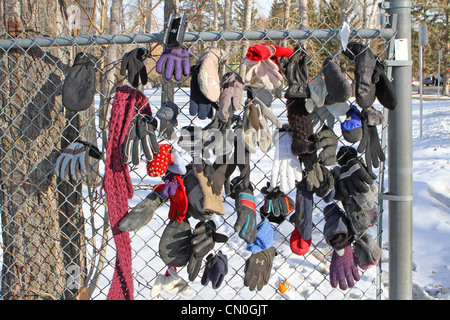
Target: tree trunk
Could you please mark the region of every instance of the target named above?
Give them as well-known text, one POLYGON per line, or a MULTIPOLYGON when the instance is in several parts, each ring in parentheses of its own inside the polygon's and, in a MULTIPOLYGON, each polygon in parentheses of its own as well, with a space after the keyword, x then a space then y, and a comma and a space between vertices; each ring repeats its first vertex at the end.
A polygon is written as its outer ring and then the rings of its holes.
POLYGON ((307 4, 308 0, 299 0, 299 13, 300 25, 305 29, 309 28, 308 27, 308 21, 307 4))
MULTIPOLYGON (((1 205, 3 263, 1 277, 2 299, 20 299, 73 298, 77 289, 76 284, 68 285, 68 275, 77 276, 84 267, 84 256, 79 242, 83 219, 81 211, 81 185, 57 181, 54 172, 54 164, 62 149, 78 137, 80 125, 78 115, 62 108, 60 91, 64 77, 71 63, 59 48, 46 48, 44 52, 39 46, 25 50, 13 49, 0 53, 1 104, 0 109, 0 159, 0 199, 1 205)), ((62 34, 67 18, 66 8, 74 1, 30 0, 11 1, 1 0, 0 12, 1 24, 14 37, 25 37, 21 34, 24 26, 27 37, 56 36, 62 34)))

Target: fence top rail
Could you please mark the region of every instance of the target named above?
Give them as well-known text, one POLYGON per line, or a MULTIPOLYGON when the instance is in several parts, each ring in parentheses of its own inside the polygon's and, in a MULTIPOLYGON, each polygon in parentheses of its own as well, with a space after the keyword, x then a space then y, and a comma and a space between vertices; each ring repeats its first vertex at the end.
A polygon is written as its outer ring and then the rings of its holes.
MULTIPOLYGON (((18 38, 4 39, 0 39, 0 48, 5 50, 22 48, 25 49, 37 46, 41 47, 62 46, 85 45, 97 44, 98 45, 123 44, 138 43, 163 43, 164 33, 150 33, 146 34, 129 34, 76 36, 68 37, 64 36, 54 37, 18 38)), ((211 32, 198 32, 200 33, 186 32, 184 39, 185 42, 206 41, 215 41, 224 40, 228 41, 249 40, 282 40, 288 38, 297 40, 316 39, 329 39, 339 37, 340 29, 317 29, 315 30, 263 30, 211 32)), ((383 29, 355 29, 351 30, 350 37, 357 37, 365 39, 382 38, 389 40, 395 36, 395 30, 391 28, 383 29)))

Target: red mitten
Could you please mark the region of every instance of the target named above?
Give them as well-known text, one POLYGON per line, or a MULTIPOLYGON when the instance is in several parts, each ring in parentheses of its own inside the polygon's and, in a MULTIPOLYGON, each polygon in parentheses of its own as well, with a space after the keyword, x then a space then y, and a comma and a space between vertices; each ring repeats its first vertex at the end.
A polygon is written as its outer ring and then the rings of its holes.
POLYGON ((311 243, 311 239, 307 240, 305 240, 301 237, 300 233, 297 228, 296 226, 290 237, 290 245, 292 252, 298 255, 303 255, 307 253, 309 249, 311 243))
POLYGON ((170 205, 169 214, 169 219, 171 220, 175 220, 179 223, 185 219, 188 206, 188 200, 183 180, 179 175, 175 175, 175 177, 178 182, 178 186, 174 195, 169 194, 170 205))
POLYGON ((150 177, 156 177, 161 176, 166 173, 168 166, 173 163, 173 157, 171 153, 171 144, 159 144, 160 151, 156 154, 154 156, 153 160, 147 162, 147 172, 150 177))
POLYGON ((262 44, 261 46, 260 44, 249 47, 246 56, 246 58, 253 61, 259 61, 268 59, 274 57, 282 57, 280 56, 290 57, 294 53, 294 49, 292 48, 283 47, 276 45, 262 44))

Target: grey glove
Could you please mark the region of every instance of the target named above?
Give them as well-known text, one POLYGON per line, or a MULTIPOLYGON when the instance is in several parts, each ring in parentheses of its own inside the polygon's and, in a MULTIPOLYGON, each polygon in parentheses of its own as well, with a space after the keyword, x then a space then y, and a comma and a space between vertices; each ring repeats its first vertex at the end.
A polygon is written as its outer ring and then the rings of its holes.
POLYGON ((164 136, 168 138, 171 136, 174 131, 174 129, 178 124, 177 117, 180 112, 179 107, 174 103, 170 101, 165 101, 167 102, 162 103, 161 108, 157 110, 156 117, 160 119, 160 136, 164 136))
POLYGON ((361 237, 356 239, 353 248, 353 255, 355 263, 362 269, 365 270, 372 266, 376 265, 381 258, 382 254, 382 250, 371 236, 366 233, 361 236, 361 237))
POLYGON ((123 159, 124 163, 129 163, 130 161, 135 165, 139 165, 141 158, 141 153, 143 152, 147 161, 151 161, 154 154, 159 152, 159 146, 156 139, 155 130, 157 126, 157 120, 148 115, 143 115, 139 114, 132 119, 128 133, 123 144, 123 159))
POLYGON ((69 180, 69 170, 73 180, 77 181, 82 178, 80 177, 87 172, 86 171, 89 165, 89 160, 88 156, 92 157, 96 159, 101 159, 101 153, 97 147, 90 143, 80 140, 76 140, 65 149, 58 158, 55 165, 55 174, 65 181, 69 180))
POLYGON ((221 82, 222 91, 219 98, 219 108, 217 113, 218 119, 226 123, 230 117, 229 110, 243 110, 243 106, 241 104, 242 94, 243 96, 244 85, 243 81, 239 74, 233 72, 229 72, 224 74, 222 78, 222 84, 221 82))
POLYGON ((258 291, 262 290, 263 286, 267 284, 269 280, 273 262, 274 256, 276 255, 276 251, 274 247, 269 248, 251 255, 246 261, 244 271, 245 274, 244 279, 244 286, 249 287, 249 291, 254 291, 256 288, 258 291))
POLYGON ((312 139, 314 143, 314 148, 317 150, 323 149, 321 150, 318 155, 319 160, 322 164, 326 166, 330 166, 336 163, 336 153, 338 142, 338 140, 334 132, 325 126, 318 132, 313 135, 312 139))

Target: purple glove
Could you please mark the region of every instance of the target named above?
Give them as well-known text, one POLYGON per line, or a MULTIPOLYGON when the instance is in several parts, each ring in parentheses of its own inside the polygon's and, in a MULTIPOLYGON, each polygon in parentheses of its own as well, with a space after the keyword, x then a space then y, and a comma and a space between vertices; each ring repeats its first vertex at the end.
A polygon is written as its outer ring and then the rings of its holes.
POLYGON ((179 184, 176 178, 175 179, 175 175, 169 175, 164 178, 164 182, 165 184, 162 189, 160 194, 162 198, 165 198, 169 196, 169 194, 173 196, 174 195, 175 195, 177 189, 179 185, 179 184))
POLYGON ((181 80, 182 74, 186 76, 190 75, 190 62, 189 58, 191 55, 190 51, 183 49, 165 49, 163 52, 156 65, 156 71, 161 74, 165 73, 164 74, 166 79, 170 79, 173 74, 176 80, 181 80))
POLYGON ((354 261, 352 249, 350 245, 343 249, 344 253, 340 256, 334 250, 333 252, 330 267, 330 282, 332 287, 336 289, 338 281, 340 289, 345 290, 349 287, 354 287, 354 282, 360 280, 360 276, 356 265, 354 261))

